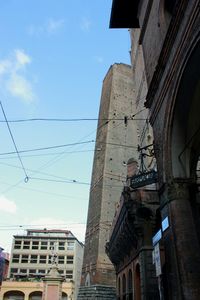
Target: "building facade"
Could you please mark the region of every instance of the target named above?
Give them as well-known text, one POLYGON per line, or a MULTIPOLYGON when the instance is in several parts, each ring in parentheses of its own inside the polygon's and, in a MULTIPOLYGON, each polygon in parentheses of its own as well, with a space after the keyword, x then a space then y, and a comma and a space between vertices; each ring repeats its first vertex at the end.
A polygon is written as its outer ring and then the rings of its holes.
POLYGON ((156 232, 158 228, 158 217, 159 199, 155 184, 147 185, 136 188, 132 188, 132 183, 135 178, 139 178, 140 175, 137 166, 138 162, 134 159, 129 159, 127 165, 128 169, 127 184, 121 195, 119 206, 116 212, 111 229, 109 242, 106 245, 106 251, 116 269, 117 291, 117 300, 145 299, 152 300, 160 299, 155 267, 152 260, 152 253, 153 249, 152 242, 152 237, 156 232))
POLYGON ((114 267, 105 252, 105 245, 109 238, 110 229, 123 187, 126 180, 126 162, 132 155, 132 145, 137 143, 137 131, 135 125, 134 116, 136 112, 133 103, 134 93, 131 66, 123 64, 114 64, 109 70, 104 80, 103 84, 99 114, 99 119, 97 131, 96 144, 93 166, 92 178, 85 241, 85 247, 81 283, 81 287, 78 299, 96 299, 102 295, 102 299, 115 299, 115 288, 116 284, 114 267))
MULTIPOLYGON (((0 299, 3 300, 42 300, 44 285, 42 281, 33 280, 31 281, 14 281, 6 280, 8 281, 3 281, 2 286, 0 292, 0 299)), ((63 282, 62 287, 62 293, 61 300, 68 300, 75 299, 71 297, 71 293, 73 289, 73 284, 70 282, 63 282)))
POLYGON ((0 286, 2 282, 2 281, 6 279, 8 274, 9 262, 9 254, 3 251, 4 250, 1 246, 0 249, 0 286))
POLYGON ((81 272, 83 253, 83 244, 79 242, 71 232, 66 230, 49 230, 46 229, 42 230, 27 230, 27 235, 15 235, 13 241, 11 253, 11 257, 8 275, 8 278, 15 280, 24 280, 33 278, 37 278, 39 279, 45 276, 49 271, 52 261, 52 253, 56 252, 59 272, 67 282, 73 282, 74 288, 74 299, 76 299, 78 290, 80 283, 81 272))
POLYGON ((113 0, 110 27, 115 28, 135 28, 131 31, 134 36, 136 30, 139 34, 138 42, 133 38, 133 47, 141 46, 144 54, 144 62, 147 84, 147 93, 144 105, 150 110, 150 123, 153 127, 154 139, 154 150, 157 162, 159 203, 161 218, 161 226, 167 224, 161 232, 160 236, 164 249, 164 259, 161 265, 161 279, 165 279, 161 288, 161 297, 165 299, 187 299, 198 300, 200 293, 200 235, 199 182, 198 175, 200 147, 200 120, 199 116, 200 110, 200 94, 199 90, 200 74, 200 2, 196 0, 185 0, 173 1, 169 0, 135 1, 128 0, 124 1, 118 0, 113 0))

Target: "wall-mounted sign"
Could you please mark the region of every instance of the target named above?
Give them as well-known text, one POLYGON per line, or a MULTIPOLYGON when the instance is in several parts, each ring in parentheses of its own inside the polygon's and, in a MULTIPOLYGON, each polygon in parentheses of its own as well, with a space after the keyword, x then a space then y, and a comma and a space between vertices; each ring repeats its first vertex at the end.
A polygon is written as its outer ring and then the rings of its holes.
POLYGON ((156 171, 154 170, 150 170, 152 171, 146 171, 142 173, 142 172, 136 175, 132 176, 130 180, 130 184, 131 188, 135 189, 140 187, 152 184, 157 182, 158 180, 158 176, 156 171))
POLYGON ((153 245, 154 246, 160 241, 162 237, 162 233, 161 228, 153 237, 152 239, 153 245))
POLYGON ((161 275, 162 273, 161 261, 160 256, 160 252, 159 243, 157 243, 154 248, 154 258, 156 270, 156 275, 157 277, 161 275))
POLYGON ((169 220, 168 215, 162 222, 162 231, 164 232, 169 226, 169 220))

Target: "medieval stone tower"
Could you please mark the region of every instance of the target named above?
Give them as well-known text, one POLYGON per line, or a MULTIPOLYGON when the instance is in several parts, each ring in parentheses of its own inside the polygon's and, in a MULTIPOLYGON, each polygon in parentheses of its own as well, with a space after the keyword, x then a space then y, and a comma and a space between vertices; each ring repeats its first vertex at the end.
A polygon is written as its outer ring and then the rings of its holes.
POLYGON ((136 153, 137 137, 137 132, 136 123, 134 119, 135 110, 134 105, 134 92, 133 85, 132 70, 129 65, 121 64, 114 64, 109 70, 103 82, 98 124, 94 159, 88 212, 87 225, 85 240, 85 249, 83 263, 81 286, 79 293, 78 299, 115 299, 115 272, 113 266, 105 253, 105 245, 109 238, 110 227, 112 223, 126 177, 126 161, 136 153))

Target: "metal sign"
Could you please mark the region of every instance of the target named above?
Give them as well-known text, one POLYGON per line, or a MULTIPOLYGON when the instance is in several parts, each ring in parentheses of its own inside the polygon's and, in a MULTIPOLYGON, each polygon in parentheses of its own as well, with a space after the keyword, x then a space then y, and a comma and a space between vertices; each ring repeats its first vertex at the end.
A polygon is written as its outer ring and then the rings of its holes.
POLYGON ((151 170, 146 172, 140 173, 131 177, 130 182, 130 184, 131 188, 135 189, 140 187, 152 184, 157 182, 158 180, 158 176, 156 171, 155 170, 151 170))
POLYGON ((162 233, 161 228, 153 237, 152 239, 153 245, 154 246, 160 241, 162 237, 162 233))
POLYGON ((161 275, 162 273, 161 261, 160 256, 160 250, 159 243, 157 243, 154 248, 154 259, 156 270, 156 275, 157 277, 161 275))
POLYGON ((164 220, 163 218, 162 225, 162 231, 164 232, 169 226, 169 220, 168 215, 164 220))

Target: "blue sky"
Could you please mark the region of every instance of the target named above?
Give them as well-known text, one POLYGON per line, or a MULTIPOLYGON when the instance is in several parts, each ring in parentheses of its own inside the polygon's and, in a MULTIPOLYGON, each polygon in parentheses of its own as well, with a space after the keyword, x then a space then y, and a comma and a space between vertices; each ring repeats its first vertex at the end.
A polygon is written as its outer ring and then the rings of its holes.
MULTIPOLYGON (((0 4, 0 99, 8 120, 39 118, 97 118, 103 78, 111 65, 116 62, 130 63, 129 57, 130 43, 128 30, 109 30, 109 20, 112 0, 2 0, 0 4)), ((90 184, 93 156, 94 142, 54 149, 20 154, 27 175, 36 179, 31 179, 26 183, 24 182, 25 174, 17 155, 1 155, 3 153, 15 151, 6 123, 0 122, 0 243, 8 251, 14 234, 22 233, 24 229, 34 227, 43 227, 68 228, 81 240, 83 240, 86 220, 89 194, 89 184, 83 184, 55 182, 66 180, 74 180, 90 184)), ((9 123, 18 151, 95 140, 97 121, 65 122, 48 122, 36 121, 32 122, 9 123)), ((5 119, 0 109, 0 121, 5 119)))

